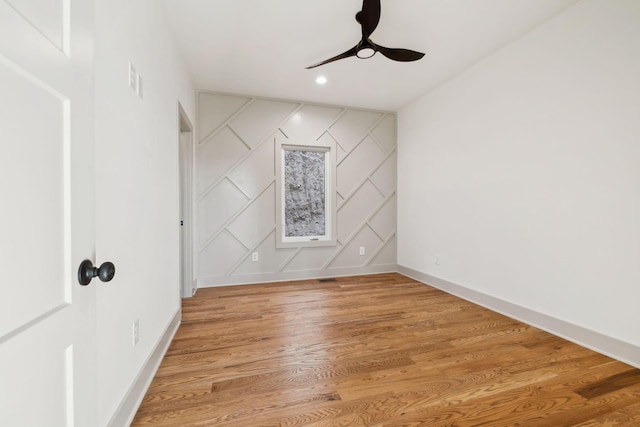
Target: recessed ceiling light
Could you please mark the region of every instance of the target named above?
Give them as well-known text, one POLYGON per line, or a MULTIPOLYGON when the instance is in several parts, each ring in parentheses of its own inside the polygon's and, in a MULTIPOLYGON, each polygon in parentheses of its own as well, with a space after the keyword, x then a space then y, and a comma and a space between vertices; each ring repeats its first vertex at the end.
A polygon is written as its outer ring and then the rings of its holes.
POLYGON ((315 80, 315 81, 318 85, 322 85, 326 84, 328 80, 327 79, 325 76, 319 75, 315 80))

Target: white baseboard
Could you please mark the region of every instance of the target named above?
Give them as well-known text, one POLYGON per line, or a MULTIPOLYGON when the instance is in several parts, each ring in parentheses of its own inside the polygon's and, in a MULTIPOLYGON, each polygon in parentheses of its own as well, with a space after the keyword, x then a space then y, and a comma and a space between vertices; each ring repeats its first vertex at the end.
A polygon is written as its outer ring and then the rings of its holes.
POLYGON ((181 310, 178 310, 169 323, 164 333, 159 340, 154 349, 147 359, 140 372, 128 391, 115 413, 108 424, 109 427, 128 427, 131 423, 160 364, 181 322, 181 310))
POLYGON ((352 267, 336 268, 320 270, 310 270, 270 273, 229 276, 198 278, 198 288, 217 287, 222 286, 252 284, 299 280, 314 279, 360 275, 365 275, 385 273, 397 272, 398 264, 386 264, 384 265, 378 265, 362 267, 352 267))
POLYGON ((397 272, 423 283, 434 287, 489 309, 543 330, 570 341, 638 368, 640 368, 640 347, 635 345, 571 323, 553 317, 500 299, 430 275, 399 265, 397 272))

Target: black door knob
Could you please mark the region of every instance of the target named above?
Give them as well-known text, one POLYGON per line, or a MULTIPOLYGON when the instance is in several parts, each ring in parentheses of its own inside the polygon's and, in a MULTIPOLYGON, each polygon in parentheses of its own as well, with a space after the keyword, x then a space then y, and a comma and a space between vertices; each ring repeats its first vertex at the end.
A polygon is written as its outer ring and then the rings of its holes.
POLYGON ((115 274, 115 267, 113 263, 109 262, 105 262, 99 267, 94 267, 91 260, 84 260, 80 265, 78 272, 78 280, 81 286, 85 286, 89 284, 94 277, 99 277, 100 281, 107 282, 112 280, 115 274))

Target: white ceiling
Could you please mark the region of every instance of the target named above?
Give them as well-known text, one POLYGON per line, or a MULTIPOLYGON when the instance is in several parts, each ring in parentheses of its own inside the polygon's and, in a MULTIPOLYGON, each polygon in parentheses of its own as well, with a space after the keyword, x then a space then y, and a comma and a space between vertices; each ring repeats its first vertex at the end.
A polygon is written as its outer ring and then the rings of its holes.
POLYGON ((379 25, 371 37, 374 42, 389 47, 398 47, 427 52, 421 61, 409 63, 394 62, 378 54, 369 59, 348 58, 310 70, 304 68, 341 53, 354 46, 361 38, 360 27, 353 16, 362 8, 362 0, 164 0, 169 21, 197 89, 297 100, 382 110, 395 111, 425 93, 564 10, 579 0, 382 0, 382 13, 379 25), (319 86, 313 81, 321 73, 329 79, 327 85, 319 86))

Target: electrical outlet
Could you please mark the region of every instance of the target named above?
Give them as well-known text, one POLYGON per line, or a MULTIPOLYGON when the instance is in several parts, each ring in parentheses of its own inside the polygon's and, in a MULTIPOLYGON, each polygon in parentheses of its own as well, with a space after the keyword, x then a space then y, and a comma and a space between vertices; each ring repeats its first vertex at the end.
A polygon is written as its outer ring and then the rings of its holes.
POLYGON ((365 254, 365 247, 360 247, 359 250, 359 254, 360 256, 364 256, 365 254))
POLYGON ((436 265, 440 265, 440 256, 438 255, 436 255, 434 260, 435 264, 436 265))
POLYGON ((139 341, 140 336, 139 325, 139 319, 136 319, 133 323, 133 346, 135 346, 139 341))
POLYGON ((257 252, 253 252, 252 255, 252 261, 255 262, 259 261, 259 253, 257 252))

